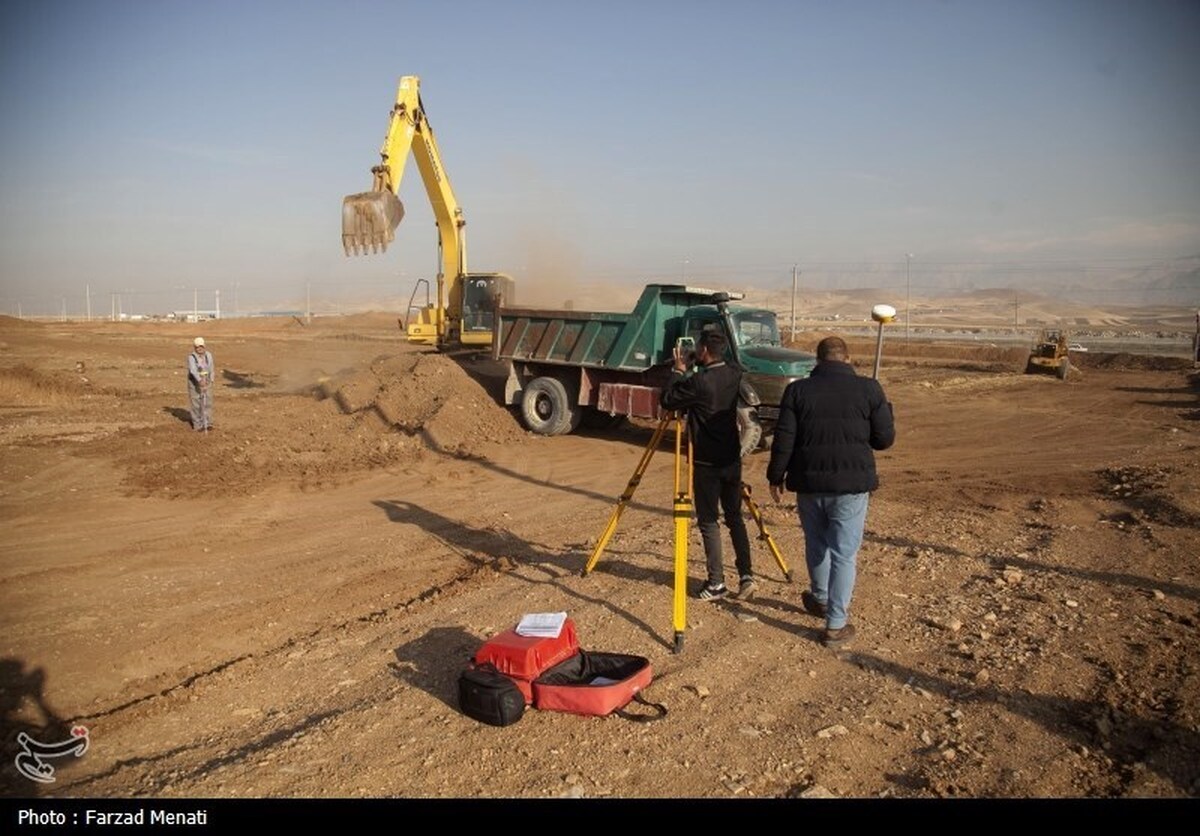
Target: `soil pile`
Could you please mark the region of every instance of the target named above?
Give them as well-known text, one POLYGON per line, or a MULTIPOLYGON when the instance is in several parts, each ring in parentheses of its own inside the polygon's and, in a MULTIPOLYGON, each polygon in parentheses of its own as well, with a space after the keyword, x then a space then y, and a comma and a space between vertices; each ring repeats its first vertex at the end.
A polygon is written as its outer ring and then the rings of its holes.
POLYGON ((101 457, 116 457, 126 465, 125 487, 136 496, 185 497, 197 482, 230 495, 249 494, 275 482, 297 484, 305 493, 332 487, 353 475, 407 463, 429 451, 461 458, 484 459, 492 446, 525 436, 513 416, 498 404, 451 359, 430 353, 379 357, 364 367, 351 368, 292 393, 217 386, 213 426, 206 432, 192 432, 186 411, 176 406, 163 410, 177 419, 128 428, 89 444, 84 452, 101 457), (196 443, 180 444, 181 428, 196 437, 196 443))
POLYGON ((357 415, 373 411, 384 424, 411 434, 419 434, 434 450, 469 457, 480 456, 486 443, 515 441, 524 436, 510 413, 499 405, 450 358, 435 354, 410 354, 396 357, 381 357, 364 370, 355 371, 325 383, 322 391, 331 393, 344 413, 357 415))

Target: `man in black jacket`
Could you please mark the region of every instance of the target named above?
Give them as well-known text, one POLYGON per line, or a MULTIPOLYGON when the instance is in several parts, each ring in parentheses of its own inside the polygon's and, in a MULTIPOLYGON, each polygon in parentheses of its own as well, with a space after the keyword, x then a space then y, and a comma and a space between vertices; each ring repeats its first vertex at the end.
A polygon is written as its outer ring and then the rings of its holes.
POLYGON ((870 492, 879 487, 873 450, 886 450, 896 439, 892 410, 878 381, 855 375, 845 341, 835 335, 822 340, 817 347, 817 365, 808 378, 792 382, 784 392, 767 472, 771 497, 778 503, 782 487, 797 493, 798 514, 805 537, 805 549, 811 589, 801 594, 805 610, 826 620, 823 644, 835 648, 846 644, 856 632, 848 613, 855 583, 857 553, 861 544, 870 492))
POLYGON ((723 511, 735 553, 735 562, 740 580, 738 598, 752 598, 755 586, 752 574, 749 538, 741 512, 742 480, 741 446, 737 418, 741 370, 724 362, 727 338, 720 331, 704 331, 696 346, 695 359, 701 368, 693 374, 687 374, 688 359, 676 346, 672 379, 662 392, 661 403, 665 409, 686 412, 693 449, 693 487, 696 517, 706 553, 707 579, 699 594, 701 600, 716 600, 726 597, 719 515, 723 511))

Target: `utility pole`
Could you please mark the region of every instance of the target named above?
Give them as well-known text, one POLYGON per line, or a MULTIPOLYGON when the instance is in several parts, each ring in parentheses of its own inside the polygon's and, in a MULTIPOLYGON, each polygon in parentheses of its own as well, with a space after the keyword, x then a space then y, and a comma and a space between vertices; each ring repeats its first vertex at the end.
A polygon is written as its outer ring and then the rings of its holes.
POLYGON ((90 324, 92 318, 90 296, 90 284, 85 284, 86 306, 86 312, 87 320, 90 324))
POLYGON ((311 281, 306 282, 306 323, 311 323, 311 281))
POLYGON ((796 339, 796 299, 798 275, 797 267, 794 263, 792 273, 792 287, 791 310, 791 341, 794 343, 796 339))
POLYGON ((906 297, 905 320, 905 333, 906 343, 910 338, 911 297, 911 265, 912 253, 906 253, 906 297))
POLYGON ((1014 290, 1014 326, 1018 328, 1020 324, 1019 319, 1019 291, 1014 290))
POLYGON ((198 290, 194 288, 193 295, 193 320, 198 322, 198 290))
POLYGON ((1200 364, 1200 310, 1197 310, 1196 317, 1196 331, 1194 341, 1193 364, 1200 364))

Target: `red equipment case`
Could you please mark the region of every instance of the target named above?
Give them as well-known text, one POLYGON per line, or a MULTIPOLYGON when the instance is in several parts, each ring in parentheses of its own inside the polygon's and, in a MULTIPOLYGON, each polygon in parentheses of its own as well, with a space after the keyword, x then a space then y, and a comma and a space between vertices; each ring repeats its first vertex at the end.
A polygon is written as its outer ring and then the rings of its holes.
POLYGON ((514 628, 496 635, 483 644, 477 652, 474 660, 477 665, 489 663, 495 666, 497 670, 513 679, 523 694, 527 705, 533 705, 532 682, 547 670, 579 653, 579 644, 573 620, 567 618, 557 638, 520 636, 514 628))

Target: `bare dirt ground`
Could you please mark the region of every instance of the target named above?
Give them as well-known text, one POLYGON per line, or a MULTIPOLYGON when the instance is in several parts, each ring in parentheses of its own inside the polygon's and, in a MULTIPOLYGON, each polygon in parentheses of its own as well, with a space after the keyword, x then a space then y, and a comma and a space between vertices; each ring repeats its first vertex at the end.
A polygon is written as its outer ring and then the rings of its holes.
MULTIPOLYGON (((883 487, 873 496, 852 615, 860 637, 837 653, 820 646, 820 623, 802 611, 803 543, 791 509, 768 501, 762 452, 748 458, 748 479, 796 580, 788 584, 765 547, 755 545, 760 594, 750 603, 688 601, 685 650, 672 653, 672 451, 657 453, 596 572, 579 574, 651 436, 645 425, 548 439, 527 434, 498 402, 491 366, 407 348, 389 316, 229 321, 203 325, 31 323, 0 317, 0 695, 4 701, 0 788, 6 796, 77 798, 391 797, 412 798, 846 798, 1010 798, 1195 797, 1200 791, 1200 487, 1200 378, 1183 361, 1090 354, 1068 381, 1021 374, 1025 355, 1004 350, 886 344, 882 380, 896 410, 898 444, 878 457, 883 487), (567 610, 585 648, 649 656, 657 676, 646 695, 669 706, 666 719, 648 724, 534 711, 506 729, 480 725, 457 711, 456 675, 481 642, 529 612, 567 610), (183 364, 194 331, 207 337, 219 370, 213 431, 195 434, 187 422, 183 364), (14 769, 19 731, 44 742, 66 739, 74 725, 89 729, 87 754, 54 762, 55 782, 37 785, 14 769)), ((692 529, 690 581, 700 583, 703 551, 692 529)))

